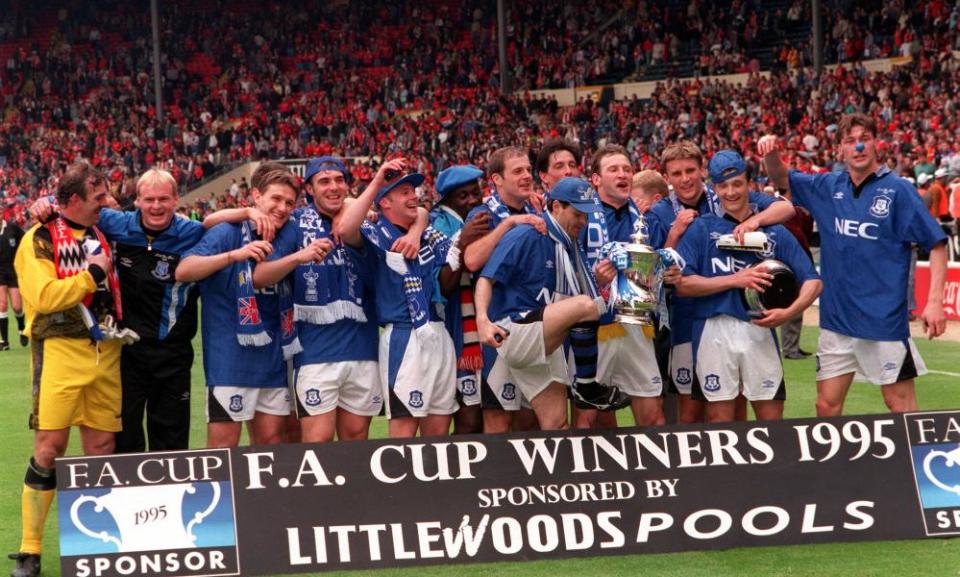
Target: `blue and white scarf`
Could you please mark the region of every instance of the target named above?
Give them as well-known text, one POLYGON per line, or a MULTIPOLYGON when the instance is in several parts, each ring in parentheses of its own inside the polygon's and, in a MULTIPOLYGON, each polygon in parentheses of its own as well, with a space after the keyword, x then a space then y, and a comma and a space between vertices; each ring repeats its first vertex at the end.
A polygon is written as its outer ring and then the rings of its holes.
MULTIPOLYGON (((706 198, 709 208, 710 213, 717 215, 722 217, 724 213, 717 195, 712 187, 703 186, 703 194, 706 198)), ((681 202, 677 196, 675 191, 671 190, 669 194, 669 199, 675 215, 686 208, 681 202)))
POLYGON ((421 247, 417 258, 407 260, 397 253, 388 252, 394 242, 405 234, 386 218, 382 218, 375 224, 365 222, 362 228, 363 234, 377 246, 384 249, 387 266, 394 272, 402 276, 402 285, 411 323, 415 330, 427 325, 430 320, 430 306, 434 269, 447 264, 455 271, 459 270, 460 262, 460 250, 441 232, 429 226, 421 236, 421 247))
MULTIPOLYGON (((237 297, 237 340, 243 346, 265 346, 272 343, 272 339, 264 327, 253 284, 251 259, 232 264, 231 276, 238 280, 237 297)), ((285 278, 276 285, 279 302, 281 327, 281 345, 285 359, 289 359, 302 350, 293 320, 292 292, 285 278)), ((246 246, 256 238, 250 221, 245 221, 241 226, 242 245, 246 246)))
MULTIPOLYGON (((512 214, 509 207, 504 203, 496 190, 493 190, 489 196, 483 201, 490 211, 496 216, 499 221, 509 218, 512 214)), ((528 203, 524 203, 523 208, 524 213, 529 214, 538 214, 533 206, 528 203)))
POLYGON ((555 292, 562 298, 584 294, 596 300, 599 293, 594 275, 587 263, 586 256, 577 242, 571 240, 569 236, 552 217, 549 212, 544 212, 543 217, 546 224, 548 234, 555 243, 555 292))
MULTIPOLYGON (((299 264, 294 272, 294 320, 319 325, 328 325, 346 319, 367 323, 362 300, 363 292, 355 262, 349 256, 345 247, 338 242, 322 263, 299 264)), ((312 203, 293 217, 297 220, 291 224, 298 227, 298 237, 301 249, 309 245, 316 239, 331 238, 322 217, 312 203)))

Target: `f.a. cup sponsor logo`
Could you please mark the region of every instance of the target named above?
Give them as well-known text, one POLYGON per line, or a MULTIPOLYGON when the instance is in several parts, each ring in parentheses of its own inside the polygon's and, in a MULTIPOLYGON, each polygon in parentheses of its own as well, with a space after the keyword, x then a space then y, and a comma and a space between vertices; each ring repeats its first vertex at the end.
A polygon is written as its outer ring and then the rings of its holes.
POLYGON ((960 535, 960 411, 910 414, 905 417, 910 443, 913 471, 927 536, 946 535, 960 535))
POLYGON ((228 450, 157 454, 145 459, 139 455, 120 455, 104 458, 65 460, 57 474, 61 481, 58 493, 61 534, 61 560, 63 573, 83 577, 127 575, 237 575, 239 571, 228 450))

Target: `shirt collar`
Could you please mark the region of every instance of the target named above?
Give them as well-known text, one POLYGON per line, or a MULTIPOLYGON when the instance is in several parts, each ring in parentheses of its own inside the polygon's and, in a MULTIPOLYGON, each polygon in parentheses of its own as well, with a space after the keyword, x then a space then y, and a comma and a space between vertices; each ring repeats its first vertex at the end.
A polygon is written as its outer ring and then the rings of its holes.
POLYGON ((464 219, 455 211, 449 207, 443 204, 438 204, 437 207, 439 210, 445 212, 455 219, 458 222, 463 223, 464 219))

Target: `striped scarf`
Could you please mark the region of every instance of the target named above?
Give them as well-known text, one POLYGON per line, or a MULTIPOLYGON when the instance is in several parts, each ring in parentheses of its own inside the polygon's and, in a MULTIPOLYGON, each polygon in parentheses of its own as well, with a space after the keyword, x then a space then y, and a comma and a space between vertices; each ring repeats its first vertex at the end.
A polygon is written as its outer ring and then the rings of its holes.
MULTIPOLYGON (((51 235, 53 245, 54 265, 59 279, 68 278, 87 270, 87 262, 85 248, 78 243, 65 219, 58 217, 46 225, 51 235)), ((89 293, 77 307, 93 341, 102 341, 105 337, 97 320, 89 310, 95 293, 89 293)), ((119 277, 112 266, 107 274, 107 286, 113 298, 113 311, 118 322, 122 322, 122 310, 119 277)), ((95 225, 90 228, 96 236, 100 248, 108 258, 113 259, 110 246, 105 237, 95 225)))
MULTIPOLYGON (((237 279, 237 339, 241 346, 264 346, 272 343, 272 339, 264 327, 253 284, 253 270, 250 259, 232 264, 231 277, 237 279)), ((280 329, 281 345, 284 359, 289 359, 302 350, 294 320, 293 297, 288 278, 277 283, 276 287, 279 303, 281 325, 280 329)), ((250 220, 241 224, 242 247, 254 240, 255 236, 250 220)))
POLYGON ((563 298, 584 294, 595 300, 599 294, 596 281, 587 263, 586 257, 577 242, 573 241, 548 212, 544 212, 543 218, 547 227, 548 234, 555 243, 555 284, 555 292, 563 298))
MULTIPOLYGON (((703 190, 703 194, 706 198, 710 213, 719 216, 723 216, 724 212, 721 207, 719 199, 712 187, 704 186, 703 190)), ((680 201, 675 191, 671 190, 668 197, 675 215, 680 213, 685 207, 680 201)))

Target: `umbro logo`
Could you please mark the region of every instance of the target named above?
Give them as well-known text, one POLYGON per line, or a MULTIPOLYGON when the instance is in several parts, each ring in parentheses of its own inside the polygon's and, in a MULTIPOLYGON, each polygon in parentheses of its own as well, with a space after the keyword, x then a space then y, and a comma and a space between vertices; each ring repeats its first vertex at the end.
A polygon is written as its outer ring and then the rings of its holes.
POLYGON ((547 260, 545 263, 546 270, 547 269, 553 269, 554 267, 554 262, 551 260, 547 260))
POLYGON ((837 200, 842 200, 844 197, 844 192, 840 191, 838 191, 833 194, 833 198, 837 200))

